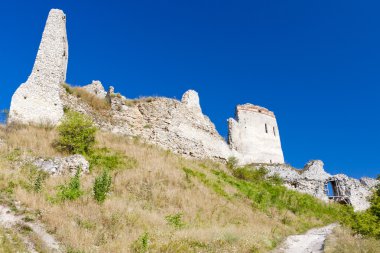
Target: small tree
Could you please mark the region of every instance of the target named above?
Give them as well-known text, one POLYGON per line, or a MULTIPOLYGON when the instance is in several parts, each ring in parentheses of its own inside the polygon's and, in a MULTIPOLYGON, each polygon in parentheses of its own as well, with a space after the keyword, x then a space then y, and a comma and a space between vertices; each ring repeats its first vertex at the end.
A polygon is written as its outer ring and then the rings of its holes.
POLYGON ((97 177, 95 180, 93 188, 94 196, 95 200, 100 203, 102 203, 105 201, 107 194, 110 190, 112 178, 111 177, 106 170, 104 170, 101 176, 97 177))
POLYGON ((57 141, 56 145, 59 150, 73 154, 88 154, 91 149, 95 143, 95 135, 97 130, 92 121, 89 117, 74 111, 68 111, 65 116, 62 122, 58 127, 59 137, 57 141))
POLYGON ((83 195, 83 191, 81 189, 80 177, 80 173, 81 169, 78 169, 76 173, 70 180, 67 185, 60 185, 59 188, 58 196, 59 200, 63 201, 66 200, 73 200, 77 199, 81 196, 83 195))

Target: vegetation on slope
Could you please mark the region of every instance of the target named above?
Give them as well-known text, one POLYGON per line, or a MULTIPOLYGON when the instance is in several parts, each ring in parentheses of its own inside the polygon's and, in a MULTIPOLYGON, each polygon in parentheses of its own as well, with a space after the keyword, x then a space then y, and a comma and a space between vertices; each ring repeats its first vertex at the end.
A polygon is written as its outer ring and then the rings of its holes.
POLYGON ((52 144, 60 137, 56 129, 25 126, 12 129, 1 129, 0 136, 7 143, 0 148, 0 192, 2 202, 9 204, 17 200, 26 208, 28 215, 43 222, 47 227, 67 248, 69 252, 264 252, 273 248, 289 234, 301 233, 312 227, 324 225, 339 220, 347 224, 352 220, 352 209, 334 204, 326 204, 310 196, 291 191, 282 186, 278 178, 265 179, 265 171, 248 168, 236 168, 232 165, 228 167, 211 161, 190 160, 141 142, 135 138, 122 137, 102 132, 96 132, 96 144, 84 152, 91 165, 91 171, 88 175, 69 177, 55 177, 36 174, 36 168, 26 162, 30 156, 48 157, 62 155, 52 144))
POLYGON ((325 248, 325 253, 354 253, 352 252, 359 253, 378 253, 380 248, 380 241, 370 237, 363 237, 362 235, 356 234, 351 230, 345 227, 339 227, 334 230, 334 232, 327 240, 325 248))
POLYGON ((9 229, 5 229, 0 227, 0 252, 6 253, 19 252, 27 252, 26 248, 23 242, 19 236, 13 231, 9 229))
POLYGON ((77 97, 78 98, 82 100, 89 105, 94 109, 97 111, 101 112, 108 111, 111 107, 109 102, 105 99, 97 97, 96 95, 89 92, 82 87, 69 86, 71 85, 64 83, 66 84, 62 84, 63 87, 67 93, 77 97))

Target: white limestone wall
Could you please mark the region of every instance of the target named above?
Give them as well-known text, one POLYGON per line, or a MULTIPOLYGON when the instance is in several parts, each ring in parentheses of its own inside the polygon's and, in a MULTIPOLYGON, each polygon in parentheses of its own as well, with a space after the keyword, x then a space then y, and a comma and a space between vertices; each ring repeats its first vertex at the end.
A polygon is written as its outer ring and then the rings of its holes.
POLYGON ((66 32, 66 17, 62 10, 52 9, 49 14, 37 55, 32 72, 27 81, 20 86, 13 95, 10 108, 9 122, 32 123, 38 124, 45 123, 57 124, 63 115, 63 105, 60 97, 61 85, 66 79, 66 75, 68 60, 68 44, 66 32))
POLYGON ((276 119, 273 113, 264 108, 248 104, 241 106, 237 106, 236 119, 229 119, 229 144, 232 150, 234 150, 238 153, 238 157, 241 163, 284 163, 284 158, 281 146, 280 136, 276 119))

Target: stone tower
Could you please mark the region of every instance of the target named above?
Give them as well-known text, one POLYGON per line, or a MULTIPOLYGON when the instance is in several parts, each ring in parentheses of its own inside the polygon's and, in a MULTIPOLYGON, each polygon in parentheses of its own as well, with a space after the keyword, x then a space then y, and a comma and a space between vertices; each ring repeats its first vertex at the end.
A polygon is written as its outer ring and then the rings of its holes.
POLYGON ((59 95, 62 89, 61 83, 65 83, 68 60, 68 44, 66 30, 66 17, 62 10, 52 9, 49 14, 44 31, 32 72, 27 81, 20 86, 13 95, 10 108, 9 118, 9 122, 31 123, 35 124, 46 123, 57 124, 63 115, 63 105, 59 95))
POLYGON ((231 149, 237 152, 242 163, 284 163, 284 158, 281 146, 280 136, 276 119, 274 113, 265 108, 249 104, 245 104, 243 105, 238 105, 236 109, 236 119, 229 118, 229 144, 231 149))

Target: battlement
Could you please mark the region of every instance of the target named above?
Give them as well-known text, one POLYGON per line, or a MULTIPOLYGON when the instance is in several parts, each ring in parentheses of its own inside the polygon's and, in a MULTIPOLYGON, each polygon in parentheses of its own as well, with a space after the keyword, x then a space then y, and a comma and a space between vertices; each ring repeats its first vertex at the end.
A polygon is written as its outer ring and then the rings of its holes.
POLYGON ((237 115, 239 111, 248 111, 255 112, 267 115, 275 118, 275 114, 271 111, 266 108, 259 106, 248 103, 247 103, 243 105, 238 105, 236 108, 237 115))

